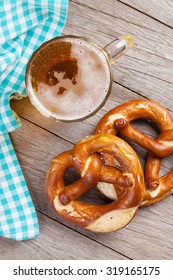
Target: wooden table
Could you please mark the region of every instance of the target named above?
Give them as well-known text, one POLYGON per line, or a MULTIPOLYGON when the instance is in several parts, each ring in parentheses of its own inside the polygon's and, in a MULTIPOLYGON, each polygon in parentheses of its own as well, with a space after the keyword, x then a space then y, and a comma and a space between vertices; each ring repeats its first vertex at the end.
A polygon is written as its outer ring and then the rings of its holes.
MULTIPOLYGON (((173 15, 173 1, 155 0, 150 1, 126 0, 96 0, 74 0, 69 3, 68 19, 62 34, 85 35, 103 47, 117 36, 128 33, 133 37, 134 47, 113 66, 114 81, 111 95, 103 108, 94 116, 82 122, 76 123, 60 123, 46 118, 36 111, 27 98, 20 101, 12 101, 12 107, 21 118, 22 128, 12 133, 11 137, 37 211, 40 227, 40 237, 23 242, 16 242, 0 237, 0 259, 7 259, 124 259, 173 259, 173 224, 172 220, 173 202, 173 195, 152 206, 140 208, 132 222, 125 228, 116 232, 105 234, 94 233, 69 223, 57 216, 47 200, 44 190, 45 176, 51 160, 58 154, 73 147, 76 142, 84 137, 93 133, 94 128, 101 117, 108 111, 118 105, 130 100, 142 98, 153 99, 163 105, 173 114, 173 15)), ((134 124, 148 135, 155 137, 157 133, 147 123, 141 122, 134 124)), ((163 160, 162 167, 162 173, 172 169, 172 155, 168 158, 163 160)), ((135 147, 143 164, 146 153, 142 148, 135 147)), ((68 176, 69 183, 75 179, 71 172, 68 176)))

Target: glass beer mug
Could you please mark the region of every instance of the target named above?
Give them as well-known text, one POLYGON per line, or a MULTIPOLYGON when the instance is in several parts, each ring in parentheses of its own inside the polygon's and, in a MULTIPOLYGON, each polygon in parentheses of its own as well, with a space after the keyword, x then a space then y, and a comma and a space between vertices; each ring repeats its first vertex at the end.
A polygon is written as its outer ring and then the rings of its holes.
POLYGON ((76 121, 83 120, 95 114, 105 103, 110 93, 113 80, 112 75, 111 64, 124 54, 132 43, 131 37, 128 35, 124 35, 121 39, 116 39, 104 48, 99 46, 86 38, 74 36, 64 36, 58 37, 46 42, 37 50, 33 54, 27 66, 25 79, 27 92, 32 104, 45 116, 54 118, 61 121, 76 121))

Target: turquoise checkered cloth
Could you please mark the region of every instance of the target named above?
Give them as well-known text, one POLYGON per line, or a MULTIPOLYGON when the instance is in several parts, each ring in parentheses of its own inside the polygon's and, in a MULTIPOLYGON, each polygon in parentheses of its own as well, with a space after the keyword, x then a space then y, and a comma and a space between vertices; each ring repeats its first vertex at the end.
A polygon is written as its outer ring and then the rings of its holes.
POLYGON ((8 134, 21 126, 18 116, 10 109, 10 99, 14 98, 19 99, 26 95, 24 78, 27 63, 34 51, 44 42, 52 38, 60 35, 65 24, 68 6, 68 0, 25 0, 21 1, 17 0, 5 0, 0 2, 0 236, 2 236, 16 240, 24 240, 38 236, 39 232, 38 220, 34 206, 21 169, 8 134))

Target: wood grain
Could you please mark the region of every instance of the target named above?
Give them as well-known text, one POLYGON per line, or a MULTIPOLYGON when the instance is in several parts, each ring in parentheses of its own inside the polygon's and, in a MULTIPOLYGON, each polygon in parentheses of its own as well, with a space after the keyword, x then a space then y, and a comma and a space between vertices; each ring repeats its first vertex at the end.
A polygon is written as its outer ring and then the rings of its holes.
MULTIPOLYGON (((37 210, 60 222, 76 231, 81 232, 83 236, 89 237, 96 241, 116 250, 118 245, 118 252, 130 258, 139 259, 145 258, 147 259, 168 258, 166 259, 172 258, 172 251, 173 245, 171 237, 173 228, 170 222, 172 213, 172 196, 153 206, 140 209, 135 218, 129 225, 128 227, 118 232, 104 235, 92 233, 64 221, 59 217, 56 214, 49 204, 44 192, 44 185, 46 173, 49 164, 51 160, 56 154, 61 152, 65 149, 69 149, 74 145, 62 139, 56 144, 57 136, 42 128, 25 120, 22 120, 23 126, 23 134, 21 135, 19 130, 12 134, 12 138, 15 148, 18 153, 18 157, 22 167, 28 186, 32 186, 30 190, 37 210), (35 135, 34 142, 30 143, 26 140, 30 138, 31 133, 35 135), (162 256, 157 254, 161 251, 162 251, 162 256), (37 167, 33 171, 33 165, 37 167), (163 247, 163 244, 167 244, 168 245, 163 247), (153 246, 152 250, 148 249, 153 246), (141 238, 143 241, 141 244, 141 238)), ((144 152, 137 148, 141 159, 144 159, 144 152)), ((87 199, 91 201, 93 194, 91 193, 87 199)), ((75 179, 72 173, 69 179, 75 179)), ((95 199, 95 201, 100 202, 102 200, 95 199)), ((167 164, 163 169, 167 169, 167 164)))
POLYGON ((142 96, 160 101, 163 105, 172 110, 173 106, 173 99, 170 93, 172 91, 173 75, 173 42, 172 38, 173 34, 173 30, 142 13, 118 1, 97 1, 97 5, 94 1, 76 1, 71 4, 71 13, 76 14, 73 17, 69 12, 68 20, 64 32, 66 34, 74 34, 83 35, 85 30, 85 36, 88 36, 102 46, 107 44, 117 36, 128 33, 131 34, 134 41, 134 46, 126 55, 117 61, 113 68, 114 78, 116 82, 136 92, 142 96), (169 94, 169 103, 167 98, 169 94))
MULTIPOLYGON (((127 54, 113 65, 114 81, 111 94, 102 109, 94 116, 82 122, 74 123, 61 123, 44 117, 32 106, 28 98, 18 101, 12 101, 11 106, 21 118, 22 128, 12 133, 11 138, 25 177, 37 211, 41 230, 39 238, 23 242, 16 242, 0 237, 0 259, 48 259, 173 259, 173 245, 172 234, 173 230, 172 215, 173 195, 152 206, 140 209, 132 222, 125 228, 117 232, 106 234, 94 233, 64 221, 54 211, 47 200, 44 190, 45 179, 47 170, 52 159, 58 154, 73 147, 76 142, 88 135, 92 134, 97 123, 104 114, 112 108, 130 100, 142 98, 153 99, 166 107, 173 114, 173 97, 172 93, 173 83, 173 32, 170 17, 173 11, 173 6, 170 1, 129 1, 125 0, 117 1, 112 0, 107 1, 75 0, 69 2, 68 20, 62 34, 85 35, 103 47, 113 40, 115 36, 128 33, 133 37, 134 45, 127 54), (162 5, 162 13, 159 13, 162 5)), ((135 126, 148 135, 155 138, 159 131, 150 126, 145 121, 134 122, 135 126)), ((92 190, 83 198, 87 201, 96 201, 96 203, 103 203, 108 202, 96 190, 92 190)), ((172 169, 173 156, 162 160, 161 175, 172 169)), ((145 161, 146 151, 136 145, 132 145, 137 152, 143 165, 145 161)), ((66 176, 66 182, 72 182, 78 177, 71 171, 66 176)))
POLYGON ((165 1, 163 0, 153 0, 149 2, 147 1, 128 0, 121 0, 118 2, 124 3, 133 8, 140 11, 141 12, 164 24, 165 25, 172 28, 173 26, 172 12, 173 8, 173 2, 170 0, 165 1))
POLYGON ((22 242, 17 242, 3 238, 1 239, 0 258, 1 259, 19 260, 23 259, 28 260, 56 260, 95 259, 117 259, 128 259, 114 250, 107 248, 105 245, 103 251, 103 245, 88 238, 66 227, 61 224, 56 222, 42 214, 38 213, 38 217, 40 222, 40 236, 34 239, 22 242))

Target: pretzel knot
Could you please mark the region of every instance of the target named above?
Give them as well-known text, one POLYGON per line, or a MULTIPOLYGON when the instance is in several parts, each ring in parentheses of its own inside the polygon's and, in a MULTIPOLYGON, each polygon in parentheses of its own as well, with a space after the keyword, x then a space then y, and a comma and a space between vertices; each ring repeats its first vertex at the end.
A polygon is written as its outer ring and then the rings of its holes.
POLYGON ((134 216, 141 202, 144 190, 144 179, 142 167, 135 152, 124 140, 112 135, 102 134, 87 137, 76 144, 73 150, 65 152, 57 156, 52 162, 47 174, 46 185, 46 193, 50 202, 51 202, 58 214, 67 220, 91 230, 101 232, 107 232, 119 229, 127 225, 134 216), (99 205, 89 204, 76 200, 79 196, 95 186, 99 181, 100 185, 102 182, 111 183, 117 183, 123 187, 123 191, 116 201, 107 204, 99 205), (65 188, 63 177, 66 171, 69 167, 73 167, 81 176, 79 180, 66 187, 65 188), (116 167, 105 165, 100 156, 102 153, 107 154, 111 154, 118 162, 121 166, 121 171, 116 168, 116 167))
MULTIPOLYGON (((170 184, 166 182, 166 179, 161 178, 159 181, 158 176, 158 171, 160 167, 154 167, 155 163, 160 161, 160 160, 155 158, 162 158, 171 155, 173 152, 173 142, 171 137, 169 142, 169 132, 165 131, 173 129, 173 120, 171 116, 167 110, 156 102, 149 100, 144 100, 134 100, 121 105, 113 109, 106 114, 99 122, 96 128, 95 133, 105 133, 119 136, 131 141, 146 149, 150 154, 147 164, 146 170, 147 186, 144 195, 144 200, 141 205, 146 205, 151 204, 158 201, 166 196, 170 191, 170 184), (132 121, 139 119, 144 119, 155 122, 160 130, 161 134, 156 140, 152 139, 143 133, 134 128, 130 123, 132 121), (154 196, 157 192, 158 197, 154 196), (166 183, 167 187, 164 187, 166 183), (163 180, 165 182, 162 184, 163 180)), ((117 199, 117 193, 113 185, 109 185, 109 191, 102 188, 98 185, 98 187, 103 194, 108 197, 112 199, 117 199), (111 196, 109 195, 111 192, 111 196)), ((111 156, 103 155, 107 164, 114 165, 113 160, 111 156)), ((168 176, 170 179, 171 175, 168 176)), ((116 190, 118 190, 117 185, 116 190)))
MULTIPOLYGON (((161 159, 157 158, 159 157, 154 157, 150 152, 147 157, 145 171, 146 186, 147 188, 144 194, 142 205, 149 205, 157 202, 164 198, 172 193, 173 193, 173 170, 172 170, 160 178, 159 177, 160 168, 161 164, 161 159)), ((173 141, 173 128, 172 130, 168 130, 161 133, 157 138, 157 142, 160 143, 167 145, 167 146, 172 145, 173 141)))

